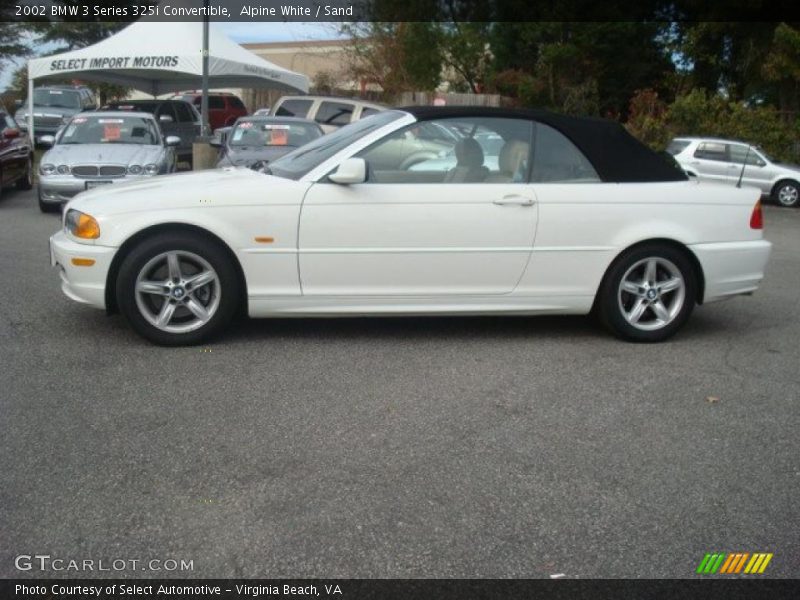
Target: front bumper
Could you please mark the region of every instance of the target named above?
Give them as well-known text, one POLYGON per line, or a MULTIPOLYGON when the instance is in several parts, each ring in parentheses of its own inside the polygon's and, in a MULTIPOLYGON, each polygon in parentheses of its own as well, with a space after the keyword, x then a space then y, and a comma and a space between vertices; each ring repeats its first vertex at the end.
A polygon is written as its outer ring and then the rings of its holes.
POLYGON ((117 248, 78 243, 70 239, 63 230, 50 237, 49 244, 51 266, 58 268, 64 294, 73 300, 100 308, 105 308, 105 286, 108 272, 117 248), (78 266, 73 263, 72 258, 94 260, 92 266, 78 266))
POLYGON ((86 179, 77 178, 71 175, 57 176, 49 176, 39 175, 39 195, 43 203, 57 204, 61 204, 70 200, 79 193, 87 190, 87 181, 91 186, 93 182, 108 182, 96 184, 97 186, 136 181, 142 179, 154 177, 149 175, 126 175, 125 177, 86 179))
POLYGON ((713 302, 737 295, 751 293, 757 289, 764 276, 766 267, 773 245, 767 240, 756 240, 754 241, 699 244, 689 246, 700 262, 705 280, 704 303, 713 302))

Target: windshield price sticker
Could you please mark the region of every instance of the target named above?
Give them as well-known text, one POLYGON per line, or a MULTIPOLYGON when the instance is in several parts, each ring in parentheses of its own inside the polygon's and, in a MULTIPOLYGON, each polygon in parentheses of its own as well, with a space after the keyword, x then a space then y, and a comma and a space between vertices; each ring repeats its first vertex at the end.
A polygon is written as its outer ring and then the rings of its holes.
POLYGON ((285 129, 279 129, 275 128, 277 129, 270 130, 270 145, 275 145, 280 146, 288 144, 288 131, 285 129))
POLYGON ((103 138, 104 137, 106 141, 113 141, 121 139, 121 130, 119 125, 115 124, 111 124, 109 125, 105 125, 103 138))

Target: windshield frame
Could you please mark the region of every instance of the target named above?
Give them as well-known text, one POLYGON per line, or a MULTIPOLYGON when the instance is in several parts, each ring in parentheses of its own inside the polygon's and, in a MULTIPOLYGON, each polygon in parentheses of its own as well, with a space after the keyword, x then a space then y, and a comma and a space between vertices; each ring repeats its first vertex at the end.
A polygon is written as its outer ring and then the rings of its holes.
POLYGON ((268 168, 271 174, 277 177, 298 181, 318 181, 343 160, 355 154, 363 148, 396 130, 416 121, 414 116, 402 110, 386 110, 344 126, 331 133, 322 136, 271 162, 268 168), (301 169, 291 170, 284 168, 284 164, 288 164, 320 146, 329 146, 335 144, 312 164, 303 165, 301 169))
POLYGON ((154 147, 163 147, 165 144, 165 136, 163 136, 160 128, 154 118, 147 114, 134 114, 123 112, 120 114, 91 114, 81 113, 75 116, 66 124, 59 131, 54 145, 74 145, 78 146, 93 145, 114 145, 118 144, 123 145, 154 147), (150 124, 156 137, 155 143, 117 142, 82 142, 78 143, 70 142, 63 142, 64 135, 68 128, 76 118, 89 120, 90 119, 109 119, 120 118, 137 119, 150 124))

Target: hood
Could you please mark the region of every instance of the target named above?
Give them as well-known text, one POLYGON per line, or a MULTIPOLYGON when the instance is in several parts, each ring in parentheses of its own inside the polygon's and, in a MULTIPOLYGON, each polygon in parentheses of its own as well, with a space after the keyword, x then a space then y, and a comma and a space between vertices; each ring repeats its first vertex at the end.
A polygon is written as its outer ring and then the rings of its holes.
POLYGON ((779 168, 795 172, 800 172, 800 165, 782 163, 778 162, 773 163, 779 168))
POLYGON ((139 164, 143 165, 160 162, 164 149, 160 146, 129 144, 58 144, 49 150, 42 158, 42 164, 49 163, 57 165, 65 164, 70 166, 79 165, 102 165, 106 164, 125 165, 139 164))
POLYGON ((174 174, 118 183, 93 189, 82 193, 69 202, 68 207, 83 211, 101 219, 124 213, 178 209, 185 208, 210 209, 222 206, 255 205, 281 198, 279 187, 306 187, 311 184, 270 176, 245 168, 227 168, 174 174), (274 194, 269 190, 277 190, 274 194))
POLYGON ((263 161, 270 162, 297 148, 290 146, 243 146, 241 147, 230 147, 226 148, 226 153, 220 160, 218 166, 249 166, 258 161, 263 161))

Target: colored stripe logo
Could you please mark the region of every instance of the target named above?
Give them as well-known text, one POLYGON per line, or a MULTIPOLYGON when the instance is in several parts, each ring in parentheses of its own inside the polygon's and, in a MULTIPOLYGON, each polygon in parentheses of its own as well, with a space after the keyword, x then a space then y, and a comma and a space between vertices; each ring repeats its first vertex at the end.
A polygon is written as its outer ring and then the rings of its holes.
POLYGON ((706 553, 696 570, 696 574, 763 574, 767 566, 773 557, 773 553, 757 553, 737 552, 735 553, 706 553))

